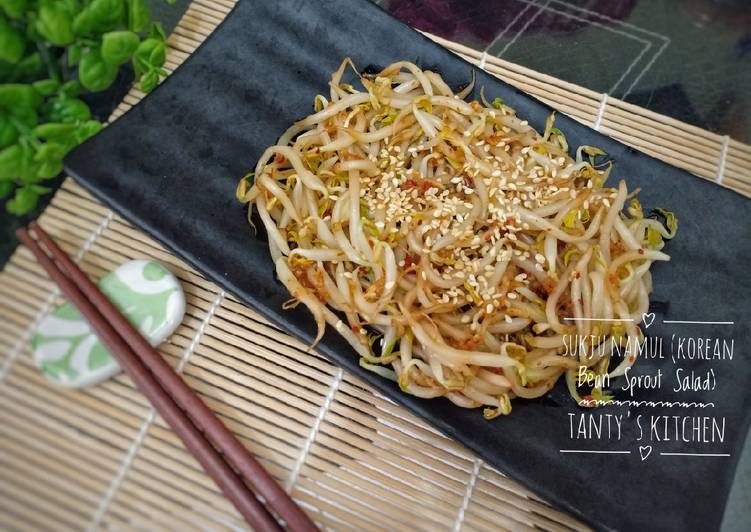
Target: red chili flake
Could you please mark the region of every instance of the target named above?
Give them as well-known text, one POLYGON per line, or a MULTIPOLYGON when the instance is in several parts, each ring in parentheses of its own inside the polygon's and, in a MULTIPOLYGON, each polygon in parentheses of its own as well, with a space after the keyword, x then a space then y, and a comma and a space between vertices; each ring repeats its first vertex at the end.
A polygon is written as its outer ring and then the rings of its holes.
POLYGON ((328 208, 324 211, 323 216, 324 217, 333 215, 332 214, 332 208, 328 208))
POLYGON ((576 273, 575 271, 575 275, 576 279, 580 279, 581 278, 581 274, 578 270, 576 273))
POLYGON ((417 263, 416 259, 413 255, 407 254, 405 257, 404 262, 404 266, 405 268, 409 268, 416 264, 417 263))
POLYGON ((422 192, 425 193, 432 187, 440 188, 437 183, 429 179, 424 179, 421 184, 422 192))
POLYGON ((359 334, 361 330, 360 326, 356 324, 355 324, 351 326, 352 331, 357 334, 359 334))
POLYGON ((638 251, 638 252, 640 255, 644 255, 644 253, 645 253, 643 248, 639 248, 638 251))
POLYGON ((285 158, 283 155, 277 154, 275 157, 274 162, 278 164, 282 164, 285 160, 285 158))
POLYGON ((412 188, 417 186, 417 183, 412 179, 408 179, 404 182, 403 187, 404 188, 412 188))
POLYGON ((465 186, 469 187, 473 187, 474 183, 472 178, 470 176, 466 176, 465 174, 464 179, 465 186))

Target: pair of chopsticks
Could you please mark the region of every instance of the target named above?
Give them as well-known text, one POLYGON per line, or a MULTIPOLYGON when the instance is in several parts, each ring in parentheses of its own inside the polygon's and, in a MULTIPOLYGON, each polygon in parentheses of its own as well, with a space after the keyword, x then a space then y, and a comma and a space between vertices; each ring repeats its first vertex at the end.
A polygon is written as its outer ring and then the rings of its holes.
POLYGON ((119 364, 181 440, 253 529, 261 531, 281 531, 281 520, 292 531, 313 531, 317 528, 301 509, 148 342, 38 224, 34 221, 27 230, 22 228, 17 231, 18 239, 31 250, 37 260, 68 299, 89 323, 99 338, 119 364), (269 509, 274 510, 280 522, 273 516, 269 509), (256 497, 263 497, 265 505, 256 497))

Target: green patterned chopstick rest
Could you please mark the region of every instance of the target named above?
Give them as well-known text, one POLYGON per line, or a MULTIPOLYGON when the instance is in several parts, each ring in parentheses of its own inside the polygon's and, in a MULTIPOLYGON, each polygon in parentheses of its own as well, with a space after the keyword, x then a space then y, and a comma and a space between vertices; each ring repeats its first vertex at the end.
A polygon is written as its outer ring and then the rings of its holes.
MULTIPOLYGON (((120 371, 120 367, 101 343, 90 327, 88 323, 70 303, 66 302, 44 317, 36 329, 31 341, 35 363, 49 379, 63 386, 78 388, 98 383, 111 377, 120 371)), ((185 310, 185 299, 183 291, 176 277, 159 263, 151 260, 134 260, 123 264, 103 277, 97 284, 100 289, 144 336, 155 346, 172 334, 182 320, 185 310)))

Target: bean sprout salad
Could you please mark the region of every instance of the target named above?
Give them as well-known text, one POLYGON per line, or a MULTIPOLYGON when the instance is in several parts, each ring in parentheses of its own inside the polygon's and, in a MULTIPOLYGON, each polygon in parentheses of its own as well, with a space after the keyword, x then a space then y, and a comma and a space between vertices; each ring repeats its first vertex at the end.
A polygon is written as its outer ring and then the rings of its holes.
POLYGON ((303 303, 315 318, 319 341, 327 323, 346 339, 360 358, 360 365, 396 382, 404 392, 424 398, 445 397, 463 408, 483 407, 486 419, 510 413, 512 398, 536 398, 548 392, 562 375, 575 400, 610 397, 596 376, 618 377, 635 362, 643 336, 638 325, 649 306, 652 262, 670 260, 661 248, 678 230, 674 214, 658 209, 647 216, 625 181, 606 186, 612 167, 601 150, 585 145, 571 151, 552 114, 542 132, 537 131, 499 98, 467 101, 474 83, 455 93, 438 74, 402 60, 373 75, 359 74, 348 58, 331 77, 329 96, 316 95, 312 114, 294 124, 261 156, 253 173, 242 178, 236 194, 260 219, 268 235, 269 250, 279 279, 293 296, 287 306, 303 303), (588 346, 587 355, 566 353, 566 338, 574 336, 588 346), (357 73, 358 88, 342 81, 348 66, 357 73), (590 383, 582 381, 582 366, 590 383))

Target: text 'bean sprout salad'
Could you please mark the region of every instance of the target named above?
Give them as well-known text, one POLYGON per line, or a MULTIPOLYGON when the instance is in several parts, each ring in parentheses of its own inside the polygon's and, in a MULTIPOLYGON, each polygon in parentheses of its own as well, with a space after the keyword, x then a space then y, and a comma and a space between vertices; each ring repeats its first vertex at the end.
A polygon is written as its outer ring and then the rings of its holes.
POLYGON ((598 377, 622 375, 635 361, 644 336, 637 325, 648 310, 652 262, 670 260, 661 250, 678 228, 674 214, 657 209, 648 217, 624 181, 605 186, 612 167, 597 148, 582 145, 571 158, 566 140, 551 116, 540 134, 500 99, 467 101, 472 85, 455 94, 438 74, 404 61, 390 65, 376 75, 358 75, 360 89, 342 81, 349 59, 331 77, 329 97, 315 96, 313 114, 295 123, 260 158, 254 172, 241 180, 237 198, 255 208, 267 232, 270 252, 279 278, 293 296, 288 306, 304 303, 316 319, 319 341, 328 322, 359 354, 361 366, 397 382, 404 392, 423 398, 446 397, 463 408, 483 407, 487 419, 511 412, 511 398, 535 398, 547 393, 564 373, 570 393, 578 401, 609 398, 598 377), (574 355, 566 347, 572 337, 588 347, 574 355))

